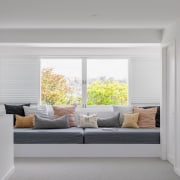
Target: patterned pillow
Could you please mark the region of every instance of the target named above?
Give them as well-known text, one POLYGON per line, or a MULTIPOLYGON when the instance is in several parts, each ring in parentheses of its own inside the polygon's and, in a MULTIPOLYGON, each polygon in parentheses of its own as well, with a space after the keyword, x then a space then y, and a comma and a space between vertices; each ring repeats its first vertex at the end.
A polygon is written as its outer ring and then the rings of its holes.
POLYGON ((122 128, 139 128, 138 123, 137 125, 138 121, 139 113, 135 113, 131 114, 124 114, 124 120, 122 126, 122 128))
POLYGON ((73 106, 57 106, 53 105, 54 115, 54 117, 55 119, 65 115, 68 115, 68 118, 70 127, 74 127, 76 126, 75 119, 75 108, 77 107, 73 106))
POLYGON ((79 127, 84 128, 98 128, 97 119, 97 115, 95 114, 91 114, 93 115, 80 115, 79 122, 79 127))
POLYGON ((160 106, 146 106, 141 108, 147 109, 155 107, 157 107, 156 118, 155 116, 156 123, 156 127, 160 127, 160 106))
POLYGON ((134 113, 139 113, 138 124, 140 128, 155 128, 155 123, 156 125, 155 118, 157 110, 157 107, 147 109, 136 107, 134 107, 134 113))

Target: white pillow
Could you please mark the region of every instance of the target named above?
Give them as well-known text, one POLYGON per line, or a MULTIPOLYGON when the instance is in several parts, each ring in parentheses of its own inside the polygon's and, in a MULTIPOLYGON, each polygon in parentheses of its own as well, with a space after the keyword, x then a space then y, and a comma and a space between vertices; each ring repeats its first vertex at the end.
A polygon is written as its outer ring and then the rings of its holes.
POLYGON ((98 128, 97 119, 97 115, 95 114, 91 114, 93 115, 80 115, 79 122, 79 127, 84 128, 98 128))
POLYGON ((5 106, 4 105, 0 105, 0 115, 2 115, 6 114, 5 106))
POLYGON ((48 116, 48 112, 46 106, 33 106, 27 107, 29 106, 23 106, 24 110, 26 116, 34 114, 35 115, 36 114, 40 116, 47 117, 48 116))
POLYGON ((92 114, 96 114, 99 119, 99 117, 102 118, 110 117, 114 116, 114 114, 113 107, 111 106, 107 106, 109 107, 90 107, 84 108, 78 107, 75 112, 75 120, 78 125, 79 121, 79 116, 82 114, 90 115, 92 114))
POLYGON ((120 125, 122 125, 124 116, 123 116, 126 112, 126 114, 129 113, 133 113, 133 106, 124 106, 114 105, 113 108, 114 112, 120 112, 120 125))
POLYGON ((54 118, 54 111, 52 105, 46 105, 47 113, 49 117, 54 118))

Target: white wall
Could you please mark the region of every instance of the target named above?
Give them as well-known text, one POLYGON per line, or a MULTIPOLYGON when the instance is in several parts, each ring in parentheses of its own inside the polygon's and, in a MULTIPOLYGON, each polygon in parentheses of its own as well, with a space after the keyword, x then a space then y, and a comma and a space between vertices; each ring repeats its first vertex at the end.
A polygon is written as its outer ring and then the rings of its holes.
POLYGON ((6 115, 4 116, 0 115, 0 179, 3 180, 7 179, 13 172, 14 170, 14 151, 13 134, 13 116, 11 115, 6 115))
POLYGON ((176 156, 175 165, 175 169, 179 176, 180 176, 180 120, 179 122, 180 118, 180 83, 179 79, 180 75, 180 22, 179 20, 177 24, 176 45, 176 115, 175 132, 175 150, 176 156))
POLYGON ((16 42, 18 43, 23 42, 27 43, 29 42, 36 43, 34 42, 47 43, 160 43, 161 39, 161 30, 145 29, 0 29, 0 42, 16 42))
POLYGON ((175 40, 176 38, 177 24, 175 23, 173 24, 168 26, 168 27, 163 30, 162 37, 162 42, 161 40, 162 45, 166 45, 171 42, 175 40))
POLYGON ((15 48, 6 46, 8 47, 0 47, 0 82, 1 86, 0 95, 0 103, 25 103, 29 102, 34 103, 39 103, 40 95, 40 81, 39 83, 40 68, 39 59, 44 56, 51 55, 61 56, 80 57, 88 57, 103 57, 125 58, 129 59, 129 99, 130 103, 135 104, 145 105, 158 104, 160 103, 161 81, 160 47, 137 47, 115 48, 50 48, 16 47, 15 48))
MULTIPOLYGON (((175 149, 174 168, 176 173, 180 176, 180 120, 179 122, 180 116, 180 83, 179 79, 180 75, 180 21, 177 21, 176 23, 168 27, 164 30, 162 40, 162 44, 165 45, 174 41, 175 43, 175 80, 174 78, 175 84, 175 123, 174 128, 172 127, 171 131, 174 131, 175 135, 174 142, 175 149)), ((166 75, 167 74, 162 75, 165 77, 166 75)), ((162 130, 165 132, 166 130, 167 129, 162 130)), ((169 148, 171 147, 167 147, 167 149, 169 148)), ((166 98, 167 100, 167 97, 163 97, 166 98)), ((169 121, 168 119, 166 120, 169 121)), ((168 124, 167 122, 165 123, 168 124)), ((171 123, 170 121, 169 123, 171 123)), ((165 67, 165 64, 164 65, 165 67)))
POLYGON ((167 88, 167 110, 169 111, 166 111, 167 129, 166 134, 167 132, 167 158, 173 165, 175 161, 175 122, 175 83, 175 43, 173 42, 168 45, 166 53, 167 53, 167 59, 166 57, 167 65, 167 70, 166 74, 167 88))

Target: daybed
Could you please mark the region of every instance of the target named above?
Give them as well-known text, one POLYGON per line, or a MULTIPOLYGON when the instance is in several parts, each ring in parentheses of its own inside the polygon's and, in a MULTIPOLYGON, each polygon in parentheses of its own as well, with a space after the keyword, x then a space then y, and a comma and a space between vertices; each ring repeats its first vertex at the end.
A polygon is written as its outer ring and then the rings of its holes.
MULTIPOLYGON (((135 129, 131 128, 120 128, 114 127, 109 128, 105 127, 93 128, 86 128, 72 127, 65 129, 45 129, 23 128, 15 128, 14 131, 15 156, 18 157, 119 157, 160 157, 161 146, 160 141, 160 127, 152 128, 139 128, 135 129)), ((109 117, 115 114, 114 110, 96 109, 90 109, 81 109, 76 110, 75 118, 77 122, 78 114, 83 113, 93 114, 95 112, 98 116, 102 118, 109 117)))

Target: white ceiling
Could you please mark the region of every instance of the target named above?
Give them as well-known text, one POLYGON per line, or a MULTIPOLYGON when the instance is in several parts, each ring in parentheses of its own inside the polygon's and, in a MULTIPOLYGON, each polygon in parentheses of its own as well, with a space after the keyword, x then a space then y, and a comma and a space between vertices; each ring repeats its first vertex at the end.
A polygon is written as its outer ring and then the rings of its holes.
POLYGON ((161 29, 172 23, 174 23, 177 18, 180 17, 180 0, 0 0, 0 28, 150 28, 161 29))

